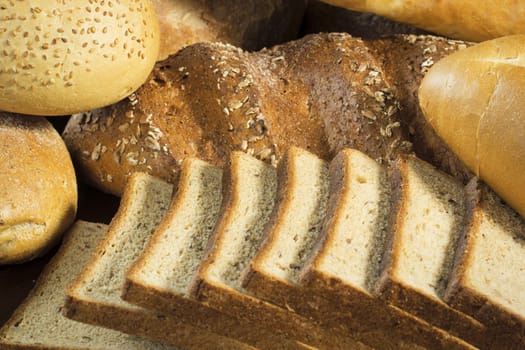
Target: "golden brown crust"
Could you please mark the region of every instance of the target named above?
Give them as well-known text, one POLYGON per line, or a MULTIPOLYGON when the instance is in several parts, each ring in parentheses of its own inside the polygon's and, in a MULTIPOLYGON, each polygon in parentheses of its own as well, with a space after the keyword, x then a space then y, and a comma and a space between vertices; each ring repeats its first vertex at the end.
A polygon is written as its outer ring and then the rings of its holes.
POLYGON ((5 113, 0 113, 0 195, 2 199, 0 207, 0 264, 19 263, 40 256, 59 240, 61 235, 74 220, 77 208, 77 186, 75 173, 71 159, 64 143, 52 125, 46 119, 5 113))
POLYGON ((446 36, 465 40, 482 41, 507 35, 524 33, 525 29, 523 22, 519 20, 525 13, 519 0, 511 0, 503 3, 483 2, 470 2, 450 0, 437 1, 431 0, 424 0, 416 2, 405 0, 398 1, 382 0, 322 0, 328 3, 350 9, 363 12, 369 12, 384 16, 392 20, 409 24, 446 36))
POLYGON ((517 35, 484 42, 445 58, 433 67, 422 82, 419 92, 421 107, 429 122, 448 145, 465 163, 473 173, 477 175, 517 211, 525 216, 525 198, 522 194, 525 187, 525 155, 523 151, 523 142, 525 131, 521 104, 524 98, 523 90, 521 86, 525 72, 525 61, 521 53, 525 48, 523 35, 517 35))
POLYGON ((497 348, 514 348, 523 347, 525 343, 525 322, 522 317, 494 302, 480 292, 471 287, 468 282, 467 270, 473 263, 475 242, 483 233, 480 227, 483 220, 501 220, 501 217, 483 217, 494 208, 489 207, 495 203, 489 201, 487 197, 492 196, 496 198, 495 194, 490 192, 489 188, 477 178, 473 178, 465 188, 465 192, 467 200, 466 223, 456 253, 454 265, 444 298, 447 303, 452 307, 474 317, 487 326, 487 331, 493 339, 491 346, 497 348))

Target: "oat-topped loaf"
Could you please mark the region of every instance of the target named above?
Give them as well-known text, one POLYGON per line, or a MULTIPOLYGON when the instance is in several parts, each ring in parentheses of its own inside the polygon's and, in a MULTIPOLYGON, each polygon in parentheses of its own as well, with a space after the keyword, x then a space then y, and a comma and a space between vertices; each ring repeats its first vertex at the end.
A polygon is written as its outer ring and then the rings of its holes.
POLYGON ((397 154, 415 151, 438 166, 461 176, 466 175, 463 167, 436 136, 421 115, 416 97, 417 87, 426 70, 438 59, 467 45, 463 42, 451 41, 439 37, 405 35, 366 41, 343 34, 319 34, 253 53, 245 52, 233 46, 216 43, 203 43, 189 46, 157 65, 147 81, 134 95, 110 107, 72 116, 63 135, 81 174, 102 190, 121 195, 126 178, 134 171, 144 171, 172 182, 177 179, 181 160, 188 156, 197 156, 216 165, 223 165, 232 150, 241 150, 274 164, 290 145, 302 147, 325 159, 329 159, 344 147, 353 147, 378 160, 389 161, 397 154))

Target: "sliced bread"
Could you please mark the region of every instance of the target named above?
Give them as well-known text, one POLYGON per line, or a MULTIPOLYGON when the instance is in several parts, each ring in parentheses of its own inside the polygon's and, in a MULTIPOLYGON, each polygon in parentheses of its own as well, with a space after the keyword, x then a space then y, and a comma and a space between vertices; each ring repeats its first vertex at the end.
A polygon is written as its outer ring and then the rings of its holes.
POLYGON ((249 269, 244 277, 244 287, 255 295, 269 300, 281 306, 287 306, 288 294, 293 294, 298 284, 298 278, 300 270, 309 257, 313 247, 320 235, 322 224, 326 214, 329 188, 329 180, 328 163, 302 149, 292 147, 280 163, 278 204, 272 215, 263 244, 251 263, 249 269))
POLYGON ((177 193, 168 212, 154 233, 146 249, 128 272, 122 298, 130 302, 149 309, 162 311, 179 319, 211 331, 237 339, 262 349, 294 348, 295 344, 286 339, 275 336, 270 332, 258 330, 230 316, 201 303, 190 295, 190 288, 203 257, 211 235, 219 217, 222 200, 222 170, 198 159, 187 158, 182 165, 177 193))
POLYGON ((0 331, 0 348, 5 350, 18 349, 78 350, 83 349, 111 350, 130 349, 138 350, 147 349, 155 350, 176 348, 161 343, 153 342, 112 330, 73 321, 63 316, 61 312, 65 299, 66 288, 80 272, 106 233, 107 225, 77 220, 65 235, 61 246, 59 250, 43 271, 30 294, 0 331))
POLYGON ((79 277, 68 289, 64 315, 72 319, 121 331, 125 333, 138 335, 189 349, 247 349, 246 345, 190 325, 179 319, 133 305, 121 299, 121 293, 125 280, 125 276, 130 266, 141 253, 170 205, 173 191, 173 185, 143 173, 134 173, 129 179, 117 213, 113 219, 106 236, 79 277))
POLYGON ((378 297, 436 326, 477 346, 483 346, 486 342, 485 335, 486 329, 480 322, 449 306, 442 300, 464 223, 465 209, 465 199, 462 183, 414 156, 401 156, 395 163, 392 170, 393 196, 394 202, 386 247, 379 278, 374 291, 378 297))
POLYGON ((463 342, 398 308, 387 304, 373 295, 372 291, 379 276, 385 244, 391 205, 391 195, 390 182, 386 170, 371 158, 356 150, 347 149, 340 152, 330 164, 330 191, 327 217, 323 225, 323 231, 310 259, 301 270, 300 283, 308 291, 300 298, 290 298, 288 304, 298 312, 318 318, 324 324, 331 327, 339 327, 350 333, 353 337, 379 349, 388 348, 416 348, 420 346, 426 348, 469 348, 463 342))
MULTIPOLYGON (((275 169, 254 158, 241 153, 233 153, 228 173, 228 184, 225 188, 224 211, 216 228, 207 254, 195 279, 193 291, 200 300, 222 311, 233 315, 256 327, 271 329, 277 334, 314 346, 325 349, 334 349, 340 347, 334 340, 327 337, 327 332, 317 327, 313 323, 293 312, 260 299, 247 292, 241 284, 243 274, 256 254, 264 237, 265 226, 269 221, 275 204, 278 178, 275 169)), ((291 149, 286 156, 295 164, 296 157, 303 156, 313 159, 317 162, 322 163, 318 158, 299 149, 291 149)), ((304 172, 311 173, 312 179, 319 175, 318 168, 305 167, 304 172)), ((361 344, 348 341, 354 349, 361 344)), ((305 162, 300 165, 311 165, 305 162)))
POLYGON ((485 185, 474 178, 466 187, 468 206, 467 224, 459 245, 454 266, 445 295, 445 300, 452 306, 472 316, 490 327, 492 335, 507 344, 505 348, 525 348, 525 295, 523 289, 525 285, 525 221, 522 217, 501 201, 499 197, 485 185))

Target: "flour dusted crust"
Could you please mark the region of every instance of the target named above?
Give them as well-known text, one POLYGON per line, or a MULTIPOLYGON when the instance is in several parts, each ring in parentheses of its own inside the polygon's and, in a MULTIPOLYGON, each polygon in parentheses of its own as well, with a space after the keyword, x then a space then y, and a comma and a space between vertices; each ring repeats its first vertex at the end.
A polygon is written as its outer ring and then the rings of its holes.
POLYGON ((69 154, 63 141, 50 123, 42 118, 17 115, 0 112, 0 202, 0 264, 17 263, 32 259, 43 254, 59 239, 61 235, 74 220, 77 208, 77 186, 75 172, 69 154))

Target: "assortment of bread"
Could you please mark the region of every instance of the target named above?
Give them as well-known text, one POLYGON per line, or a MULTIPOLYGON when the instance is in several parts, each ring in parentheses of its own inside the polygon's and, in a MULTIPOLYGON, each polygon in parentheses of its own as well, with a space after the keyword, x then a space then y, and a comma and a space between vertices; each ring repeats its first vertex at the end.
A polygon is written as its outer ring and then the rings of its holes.
MULTIPOLYGON (((492 2, 345 0, 219 0, 103 0, 46 2, 37 6, 28 0, 0 4, 0 155, 0 265, 23 263, 41 256, 58 242, 77 217, 77 178, 96 190, 120 197, 139 171, 175 190, 187 160, 199 157, 217 171, 228 164, 231 154, 247 154, 263 168, 272 169, 287 160, 287 151, 302 148, 327 169, 330 161, 348 147, 389 171, 395 180, 399 164, 433 164, 408 169, 392 192, 398 213, 410 213, 388 221, 384 253, 377 264, 385 269, 379 284, 359 296, 377 313, 387 315, 383 326, 389 330, 389 320, 402 323, 393 343, 404 348, 490 348, 524 343, 523 297, 515 296, 516 282, 508 275, 509 291, 487 280, 503 278, 482 271, 484 264, 473 255, 478 254, 503 271, 508 260, 513 274, 521 270, 523 233, 508 227, 507 221, 522 223, 525 212, 525 142, 525 124, 522 109, 524 72, 525 28, 520 20, 525 8, 515 0, 496 5, 492 2), (429 224, 442 234, 452 213, 447 205, 455 208, 457 221, 446 235, 449 240, 428 256, 434 263, 451 252, 446 264, 422 268, 403 275, 388 264, 401 254, 411 264, 415 256, 438 242, 430 235, 399 243, 408 217, 427 233, 429 224), (410 211, 407 203, 424 202, 439 214, 421 223, 418 204, 410 211), (69 120, 61 136, 45 116, 69 120), (478 232, 483 228, 495 243, 487 245, 478 232), (438 186, 445 177, 454 184, 441 191, 438 186), (429 172, 429 199, 422 180, 429 172), (410 327, 417 327, 421 338, 409 336, 410 327), (487 279, 475 277, 475 268, 487 279), (501 247, 493 254, 487 246, 501 247), (509 259, 500 249, 509 249, 509 259), (433 166, 443 172, 435 176, 433 166)), ((388 334, 371 332, 361 321, 337 316, 347 326, 331 330, 335 321, 322 318, 333 307, 316 294, 303 311, 304 281, 311 291, 331 293, 343 287, 354 293, 362 287, 341 282, 320 288, 324 278, 302 281, 301 266, 311 267, 304 252, 321 248, 326 230, 305 228, 308 245, 299 245, 298 224, 307 219, 300 200, 278 224, 285 243, 276 246, 276 257, 265 254, 265 263, 277 265, 274 269, 246 272, 250 262, 236 263, 235 270, 221 265, 233 280, 218 285, 209 271, 178 299, 205 315, 218 315, 212 328, 204 315, 196 324, 193 315, 176 317, 145 309, 122 309, 120 283, 91 269, 92 279, 109 278, 96 285, 97 292, 113 284, 116 303, 104 315, 95 313, 100 301, 82 302, 78 314, 70 305, 69 317, 176 345, 180 335, 186 348, 198 348, 217 340, 216 348, 273 348, 277 341, 280 348, 388 348, 388 334), (265 332, 252 337, 247 324, 268 320, 265 332), (301 251, 301 262, 281 262, 292 246, 301 251), (267 341, 272 317, 279 317, 277 338, 267 341), (136 317, 151 321, 150 326, 136 327, 136 317), (296 235, 289 237, 285 225, 296 228, 296 235), (240 315, 228 315, 228 306, 234 306, 240 315), (228 321, 230 335, 217 325, 228 321), (192 340, 203 329, 205 336, 194 344, 192 340), (166 337, 170 327, 179 328, 179 332, 166 337), (283 279, 273 278, 280 273, 290 273, 283 279), (213 279, 214 287, 201 288, 213 279)), ((155 223, 147 227, 136 217, 118 221, 119 225, 150 235, 165 212, 154 211, 155 223)), ((148 239, 138 237, 132 256, 119 248, 116 253, 128 268, 141 253, 148 239)), ((254 255, 262 245, 245 239, 243 251, 229 253, 254 255)), ((303 165, 311 171, 300 176, 303 185, 315 174, 314 165, 303 165)), ((124 299, 146 307, 150 304, 131 294, 124 299)), ((348 302, 359 314, 366 315, 360 303, 348 302)), ((239 203, 221 211, 220 216, 239 209, 239 203)), ((341 171, 326 181, 347 179, 341 171)), ((136 194, 147 204, 148 191, 136 194)), ((324 206, 313 213, 324 219, 324 206)), ((146 217, 150 211, 148 204, 139 214, 146 217)), ((191 261, 193 272, 201 260, 191 261)), ((109 229, 116 236, 116 222, 109 229)), ((224 242, 236 237, 224 234, 224 242)), ((362 175, 358 183, 368 183, 362 175)))

